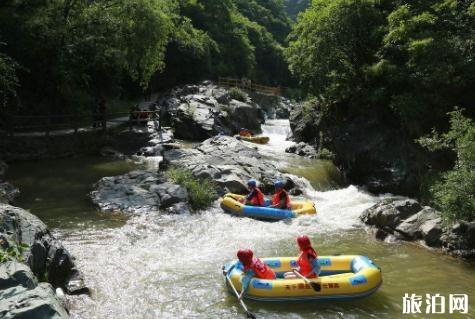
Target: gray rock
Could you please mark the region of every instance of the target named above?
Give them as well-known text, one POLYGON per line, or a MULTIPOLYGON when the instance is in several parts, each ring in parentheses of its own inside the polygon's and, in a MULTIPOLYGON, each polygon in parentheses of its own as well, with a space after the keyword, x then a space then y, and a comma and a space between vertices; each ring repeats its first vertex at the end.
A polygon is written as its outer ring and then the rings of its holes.
POLYGON ((35 288, 26 290, 22 289, 17 289, 17 287, 10 288, 2 293, 7 297, 0 299, 0 314, 1 318, 10 319, 66 319, 70 317, 61 302, 56 296, 54 291, 51 285, 47 283, 40 283, 35 288))
POLYGON ((176 136, 183 139, 192 140, 203 140, 219 133, 223 131, 229 134, 237 132, 241 127, 245 127, 256 132, 260 132, 260 125, 263 120, 263 113, 261 108, 256 104, 251 101, 245 103, 231 99, 227 90, 209 83, 198 85, 187 85, 176 88, 167 95, 160 97, 157 102, 162 109, 162 116, 163 124, 170 125, 173 129, 176 136))
POLYGON ((0 264, 0 299, 6 298, 3 291, 9 288, 20 286, 29 289, 31 289, 37 286, 37 280, 36 278, 27 265, 17 262, 13 261, 9 261, 4 263, 0 264))
POLYGON ((422 234, 423 239, 424 239, 426 244, 431 247, 440 247, 442 244, 441 237, 443 233, 442 220, 441 218, 435 218, 437 219, 429 220, 422 225, 421 225, 420 229, 422 234))
MULTIPOLYGON (((168 182, 156 172, 137 170, 124 175, 119 176, 102 178, 95 186, 95 190, 90 194, 92 200, 102 211, 109 212, 121 212, 131 214, 156 213, 166 212, 165 209, 179 203, 188 203, 188 195, 185 189, 178 185, 168 182)), ((180 207, 175 207, 173 213, 179 210, 180 207)))
POLYGON ((288 119, 290 115, 290 110, 292 109, 293 105, 289 99, 279 96, 268 95, 252 92, 248 95, 250 95, 251 99, 261 107, 267 115, 267 118, 272 119, 288 119))
POLYGON ((35 216, 20 208, 4 204, 0 204, 0 237, 4 243, 2 245, 5 249, 11 245, 27 244, 30 248, 23 254, 26 262, 35 275, 39 278, 43 278, 46 272, 48 272, 48 279, 53 286, 62 287, 66 287, 70 280, 74 278, 77 282, 81 282, 81 291, 88 293, 87 287, 84 284, 82 275, 75 267, 74 259, 58 240, 52 236, 44 223, 35 216))
POLYGON ((302 156, 310 158, 316 158, 317 156, 317 152, 314 147, 306 143, 302 142, 291 145, 285 151, 285 152, 290 153, 294 153, 300 156, 302 156))
POLYGON ((365 224, 376 226, 380 228, 388 227, 394 230, 402 221, 423 209, 418 202, 412 199, 401 197, 392 197, 384 199, 378 203, 363 212, 360 218, 365 224))
MULTIPOLYGON (((440 213, 431 207, 424 207, 423 209, 417 201, 408 198, 398 197, 386 198, 364 212, 360 217, 363 222, 369 225, 373 225, 377 227, 375 234, 378 239, 386 238, 390 234, 394 234, 396 239, 411 240, 424 240, 427 246, 432 247, 439 247, 446 244, 446 249, 451 251, 455 250, 454 238, 465 238, 468 227, 459 225, 454 227, 452 237, 445 234, 440 213)), ((474 244, 473 248, 475 248, 475 230, 474 233, 474 244)))
POLYGON ((167 208, 175 204, 181 203, 188 202, 188 195, 186 189, 178 185, 169 182, 165 182, 158 185, 151 186, 150 191, 157 193, 160 199, 160 208, 167 208))
POLYGON ((278 171, 276 166, 268 160, 264 159, 257 149, 241 142, 231 137, 222 136, 218 137, 210 138, 192 149, 169 150, 163 153, 166 161, 191 170, 194 176, 201 178, 210 178, 216 182, 218 194, 223 194, 227 192, 240 193, 247 193, 246 181, 253 177, 259 181, 264 192, 271 192, 274 190, 273 185, 274 180, 278 178, 286 182, 288 190, 296 186, 289 175, 282 174, 278 171))
POLYGON ((442 246, 444 251, 449 254, 458 257, 471 260, 475 260, 475 221, 470 223, 461 221, 455 224, 447 231, 441 236, 442 246))
POLYGON ((423 234, 421 228, 421 226, 428 222, 436 219, 440 219, 440 213, 433 209, 434 208, 426 207, 416 214, 409 217, 396 227, 396 231, 404 236, 403 238, 411 240, 419 239, 423 238, 423 234))
POLYGON ((13 319, 28 318, 40 319, 59 318, 69 318, 65 306, 56 296, 51 285, 46 283, 38 283, 36 278, 27 265, 14 261, 10 261, 0 265, 0 314, 1 318, 9 318, 13 319))
POLYGON ((157 193, 150 191, 150 187, 160 182, 157 173, 146 171, 136 170, 124 175, 112 177, 105 177, 95 184, 94 189, 90 195, 93 202, 99 207, 101 211, 110 212, 123 212, 133 214, 148 212, 153 211, 158 211, 160 204, 160 200, 157 193))

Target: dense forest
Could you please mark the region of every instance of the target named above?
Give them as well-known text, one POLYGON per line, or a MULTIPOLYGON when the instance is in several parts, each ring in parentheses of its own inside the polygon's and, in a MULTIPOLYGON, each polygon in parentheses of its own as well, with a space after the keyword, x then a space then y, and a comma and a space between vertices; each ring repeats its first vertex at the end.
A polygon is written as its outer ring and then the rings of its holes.
POLYGON ((282 0, 126 0, 93 1, 79 0, 34 1, 30 0, 5 0, 0 5, 0 90, 3 110, 8 107, 10 111, 27 113, 66 112, 82 109, 100 96, 110 97, 136 95, 153 85, 152 89, 169 87, 176 83, 223 76, 248 77, 268 84, 286 84, 291 79, 283 53, 283 48, 292 23, 287 14, 282 0))
MULTIPOLYGON (((286 53, 291 70, 300 79, 302 86, 314 99, 305 104, 304 114, 309 121, 314 121, 313 127, 324 125, 329 130, 337 126, 341 135, 342 126, 350 126, 358 121, 363 126, 368 127, 368 131, 359 133, 364 146, 371 145, 368 139, 379 147, 370 149, 372 155, 362 154, 366 159, 380 156, 382 164, 389 162, 387 174, 395 174, 389 170, 412 166, 401 182, 410 181, 419 188, 415 193, 423 194, 427 190, 438 207, 451 214, 447 219, 475 218, 475 127, 471 119, 475 112, 475 1, 438 0, 434 1, 358 0, 314 0, 310 9, 300 16, 290 36, 290 43, 286 53), (436 152, 432 158, 420 152, 418 145, 436 152), (405 157, 404 163, 398 166, 390 163, 405 157), (439 172, 451 167, 450 171, 439 176, 439 172), (374 135, 384 142, 375 141, 374 135), (377 127, 375 134, 369 129, 377 127), (439 165, 444 162, 449 164, 445 167, 439 165), (418 164, 417 169, 413 169, 414 163, 418 164), (449 133, 439 134, 450 129, 449 133)), ((368 166, 367 170, 376 169, 368 166)))

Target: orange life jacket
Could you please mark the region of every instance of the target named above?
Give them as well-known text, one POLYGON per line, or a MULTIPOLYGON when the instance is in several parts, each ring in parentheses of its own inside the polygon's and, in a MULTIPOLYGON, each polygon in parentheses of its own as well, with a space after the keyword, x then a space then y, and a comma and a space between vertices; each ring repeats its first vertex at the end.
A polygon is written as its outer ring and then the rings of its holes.
POLYGON ((311 275, 307 275, 313 271, 313 266, 310 259, 309 260, 309 255, 315 259, 317 258, 317 254, 315 250, 313 248, 309 248, 308 250, 302 251, 298 258, 297 263, 300 269, 299 270, 300 274, 307 277, 308 278, 317 278, 318 276, 317 274, 313 273, 311 275))
POLYGON ((265 206, 265 200, 264 195, 261 190, 257 187, 255 189, 256 193, 255 194, 250 200, 251 204, 255 206, 265 206))
POLYGON ((244 271, 246 271, 250 269, 254 271, 255 272, 257 277, 263 279, 273 279, 277 278, 273 270, 267 265, 259 259, 254 257, 251 264, 247 266, 244 266, 244 271))
POLYGON ((246 130, 241 130, 239 134, 240 136, 247 137, 252 137, 252 133, 250 131, 246 130))
POLYGON ((281 190, 274 194, 272 198, 272 205, 279 205, 280 203, 280 197, 281 197, 283 193, 285 197, 285 208, 283 209, 291 209, 290 198, 288 193, 285 189, 281 189, 281 190))

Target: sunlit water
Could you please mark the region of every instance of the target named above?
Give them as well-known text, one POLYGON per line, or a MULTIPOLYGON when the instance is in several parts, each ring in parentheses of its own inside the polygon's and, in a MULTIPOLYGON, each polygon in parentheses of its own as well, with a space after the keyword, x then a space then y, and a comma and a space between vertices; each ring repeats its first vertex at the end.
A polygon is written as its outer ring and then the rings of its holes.
MULTIPOLYGON (((378 197, 367 193, 354 186, 326 191, 317 191, 305 180, 305 196, 315 201, 319 215, 302 217, 288 221, 269 223, 226 215, 217 206, 197 214, 187 215, 135 216, 122 223, 104 222, 104 217, 90 208, 87 214, 78 214, 74 207, 68 207, 51 193, 51 200, 45 202, 48 192, 58 191, 58 184, 64 182, 64 189, 72 188, 69 197, 83 199, 93 182, 83 176, 75 176, 84 187, 72 187, 69 175, 60 171, 69 169, 57 165, 57 169, 40 175, 37 169, 24 173, 32 181, 47 178, 48 174, 56 176, 39 188, 22 189, 28 198, 22 200, 23 207, 29 207, 53 226, 56 233, 75 256, 93 292, 91 298, 84 296, 71 298, 72 318, 90 319, 97 318, 245 318, 238 302, 225 289, 221 268, 224 262, 234 258, 237 249, 251 247, 258 256, 286 256, 298 254, 294 239, 300 234, 309 234, 320 255, 343 254, 360 254, 369 256, 382 268, 384 281, 380 290, 371 297, 351 302, 308 302, 285 304, 271 304, 247 302, 250 309, 260 318, 428 318, 423 303, 423 314, 412 316, 402 314, 402 298, 406 292, 421 295, 439 293, 444 296, 456 293, 465 293, 475 297, 474 267, 413 244, 399 244, 380 242, 367 233, 358 218, 362 211, 378 201, 378 197), (37 205, 35 197, 42 198, 43 205, 37 205), (100 227, 94 227, 97 216, 100 227), (88 223, 77 223, 82 218, 88 223)), ((258 146, 261 151, 281 164, 281 168, 290 167, 301 160, 297 156, 283 153, 288 124, 284 121, 272 121, 264 129, 271 137, 272 145, 258 146)), ((95 165, 78 166, 87 175, 104 175, 90 172, 95 165)), ((320 189, 330 189, 331 185, 324 183, 320 189)), ((434 315, 433 318, 448 318, 448 315, 434 315)), ((108 167, 116 167, 117 163, 108 163, 108 167)), ((319 165, 316 160, 310 167, 319 165)), ((472 313, 458 318, 470 317, 472 313)))

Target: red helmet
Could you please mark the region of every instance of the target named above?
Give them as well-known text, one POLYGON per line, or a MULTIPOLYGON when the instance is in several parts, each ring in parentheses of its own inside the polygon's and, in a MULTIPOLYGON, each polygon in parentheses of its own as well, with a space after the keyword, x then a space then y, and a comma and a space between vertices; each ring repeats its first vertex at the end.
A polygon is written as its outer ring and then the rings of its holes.
POLYGON ((244 266, 247 266, 251 264, 252 262, 253 255, 253 251, 249 249, 240 249, 239 251, 238 249, 237 256, 238 258, 244 266))
POLYGON ((299 248, 303 251, 308 249, 311 248, 311 243, 309 237, 306 235, 300 235, 299 237, 298 235, 297 241, 299 248))

